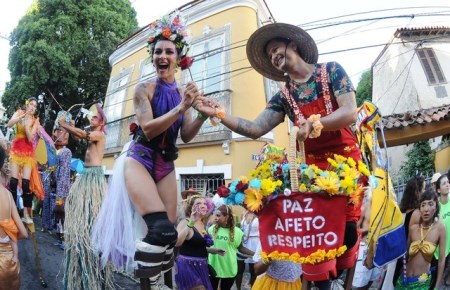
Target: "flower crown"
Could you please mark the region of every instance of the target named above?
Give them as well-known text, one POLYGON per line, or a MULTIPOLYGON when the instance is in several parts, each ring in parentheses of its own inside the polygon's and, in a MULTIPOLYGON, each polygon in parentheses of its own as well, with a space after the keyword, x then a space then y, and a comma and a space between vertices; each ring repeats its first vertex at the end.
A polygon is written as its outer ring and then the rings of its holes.
POLYGON ((150 61, 153 61, 153 52, 155 44, 160 40, 167 40, 171 41, 175 44, 178 54, 178 60, 187 54, 189 47, 188 40, 190 35, 189 31, 184 24, 185 21, 178 10, 174 12, 165 16, 153 22, 149 26, 150 34, 147 42, 148 48, 150 55, 150 61))

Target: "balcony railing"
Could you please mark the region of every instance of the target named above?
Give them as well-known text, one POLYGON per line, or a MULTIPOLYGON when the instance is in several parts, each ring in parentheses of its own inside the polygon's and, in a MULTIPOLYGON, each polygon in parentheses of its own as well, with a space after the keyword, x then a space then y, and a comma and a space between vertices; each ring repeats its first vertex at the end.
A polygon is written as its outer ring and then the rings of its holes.
MULTIPOLYGON (((134 114, 132 116, 124 117, 124 118, 107 123, 106 128, 107 136, 106 134, 105 154, 113 154, 121 151, 123 146, 130 140, 129 131, 129 127, 132 122, 136 122, 136 118, 134 114)), ((208 121, 205 121, 198 134, 190 143, 200 143, 230 139, 231 137, 231 131, 221 124, 214 126, 208 121)), ((228 113, 230 110, 230 104, 231 92, 227 90, 211 93, 207 97, 214 99, 225 107, 228 113)), ((198 113, 194 110, 192 110, 192 118, 196 118, 198 113)), ((183 144, 179 137, 176 144, 183 144)))

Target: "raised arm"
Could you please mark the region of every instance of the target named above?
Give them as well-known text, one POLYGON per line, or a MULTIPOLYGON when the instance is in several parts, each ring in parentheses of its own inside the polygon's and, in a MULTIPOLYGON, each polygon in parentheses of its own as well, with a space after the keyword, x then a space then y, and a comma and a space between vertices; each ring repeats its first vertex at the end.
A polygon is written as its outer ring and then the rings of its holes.
POLYGON ((147 83, 141 83, 137 85, 133 97, 133 101, 136 115, 138 122, 147 138, 151 139, 159 135, 165 131, 184 113, 186 118, 187 116, 186 112, 191 105, 193 100, 199 93, 194 83, 190 82, 184 91, 181 103, 171 110, 158 118, 154 118, 150 102, 155 90, 155 83, 145 82, 147 83))
POLYGON ((8 122, 7 125, 8 128, 10 128, 16 124, 18 122, 25 116, 25 112, 21 111, 23 110, 20 110, 16 111, 8 122))
POLYGON ((59 123, 61 127, 65 129, 70 134, 76 138, 81 139, 85 139, 89 141, 93 141, 95 142, 100 141, 105 138, 103 132, 98 131, 94 131, 84 130, 77 128, 70 123, 66 123, 66 115, 62 115, 59 119, 59 123))
MULTIPOLYGON (((284 114, 279 112, 274 111, 267 108, 259 114, 256 119, 252 121, 227 114, 222 118, 222 124, 233 131, 244 136, 254 139, 256 139, 262 136, 274 128, 279 124, 284 121, 284 114)), ((216 112, 215 106, 220 106, 214 100, 210 100, 206 98, 199 98, 200 102, 194 102, 194 107, 204 115, 207 116, 215 116, 216 112)))

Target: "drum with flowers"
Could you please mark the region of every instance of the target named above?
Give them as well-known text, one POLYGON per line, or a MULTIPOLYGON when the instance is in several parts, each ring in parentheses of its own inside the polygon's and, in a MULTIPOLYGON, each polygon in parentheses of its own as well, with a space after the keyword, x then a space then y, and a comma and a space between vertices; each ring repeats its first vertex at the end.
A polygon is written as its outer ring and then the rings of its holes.
MULTIPOLYGON (((318 281, 330 279, 330 273, 336 274, 336 258, 341 256, 347 250, 343 243, 346 220, 346 209, 347 203, 359 203, 364 189, 359 184, 360 179, 370 174, 363 162, 356 163, 353 159, 336 155, 328 160, 330 164, 329 170, 321 170, 317 166, 303 164, 297 160, 295 133, 291 133, 290 149, 287 158, 269 158, 263 153, 263 161, 250 173, 249 177, 243 176, 232 182, 228 188, 222 187, 218 192, 228 204, 242 204, 249 210, 258 213, 261 245, 263 251, 261 255, 263 259, 271 260, 288 260, 301 263, 304 277, 310 281, 318 281)), ((274 152, 278 151, 272 148, 266 149, 274 152)))

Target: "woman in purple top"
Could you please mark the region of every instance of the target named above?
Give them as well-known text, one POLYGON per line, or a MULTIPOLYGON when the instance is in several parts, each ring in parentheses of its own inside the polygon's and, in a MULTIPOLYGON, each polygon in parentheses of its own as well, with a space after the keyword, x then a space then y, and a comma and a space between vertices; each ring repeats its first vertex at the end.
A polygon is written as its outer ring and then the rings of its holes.
POLYGON ((149 278, 154 281, 159 275, 161 271, 169 270, 173 263, 173 247, 177 239, 177 232, 175 228, 177 203, 177 188, 174 167, 174 161, 178 156, 176 142, 179 131, 182 142, 188 142, 194 138, 205 120, 199 116, 193 119, 191 109, 192 103, 200 94, 195 83, 189 82, 184 89, 177 85, 175 78, 175 70, 178 66, 181 58, 186 54, 188 45, 187 40, 188 32, 179 14, 175 13, 164 17, 150 25, 150 36, 148 42, 150 56, 156 71, 157 79, 139 83, 136 87, 133 98, 136 116, 139 126, 136 131, 135 138, 128 151, 124 169, 126 187, 131 201, 137 212, 145 221, 148 231, 142 242, 138 242, 136 246, 137 252, 135 259, 138 263, 139 268, 135 273, 138 278, 149 278))

